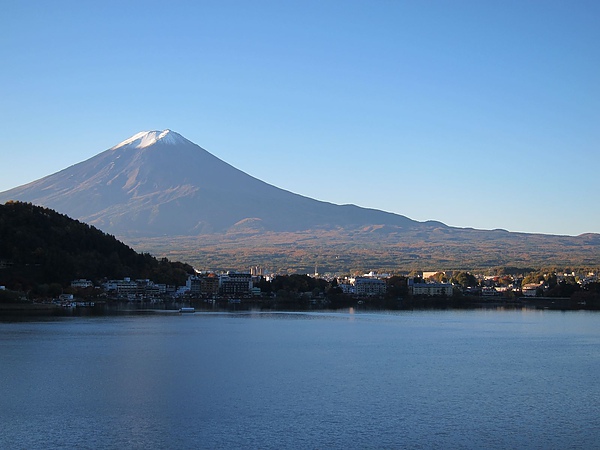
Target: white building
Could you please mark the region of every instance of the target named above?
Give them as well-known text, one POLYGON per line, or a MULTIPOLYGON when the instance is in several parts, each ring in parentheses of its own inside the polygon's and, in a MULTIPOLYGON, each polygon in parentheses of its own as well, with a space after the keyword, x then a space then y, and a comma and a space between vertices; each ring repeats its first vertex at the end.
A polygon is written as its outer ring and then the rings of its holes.
POLYGON ((386 290, 386 285, 385 281, 379 279, 373 278, 368 278, 360 277, 356 278, 354 282, 355 294, 359 296, 374 296, 378 295, 385 294, 386 290))
POLYGON ((538 288, 541 288, 542 284, 542 283, 536 284, 538 283, 529 283, 531 284, 526 284, 522 286, 522 293, 524 296, 531 297, 535 297, 537 294, 538 288))
POLYGON ((338 284, 338 286, 342 291, 345 294, 353 294, 355 293, 355 289, 353 285, 348 283, 342 283, 338 284))
POLYGON ((421 295, 424 296, 453 296, 453 288, 452 284, 448 283, 415 283, 413 278, 409 278, 408 283, 409 290, 411 291, 412 295, 417 296, 421 295))

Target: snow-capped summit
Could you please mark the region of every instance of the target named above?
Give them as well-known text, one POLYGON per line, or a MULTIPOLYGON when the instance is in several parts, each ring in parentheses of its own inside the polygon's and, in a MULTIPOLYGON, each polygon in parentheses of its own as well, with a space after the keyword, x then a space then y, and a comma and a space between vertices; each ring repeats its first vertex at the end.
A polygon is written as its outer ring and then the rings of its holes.
POLYGON ((146 148, 160 141, 161 143, 171 145, 177 145, 183 143, 189 143, 189 141, 179 134, 168 129, 161 131, 143 131, 134 135, 111 148, 112 151, 126 146, 130 146, 134 148, 146 148))

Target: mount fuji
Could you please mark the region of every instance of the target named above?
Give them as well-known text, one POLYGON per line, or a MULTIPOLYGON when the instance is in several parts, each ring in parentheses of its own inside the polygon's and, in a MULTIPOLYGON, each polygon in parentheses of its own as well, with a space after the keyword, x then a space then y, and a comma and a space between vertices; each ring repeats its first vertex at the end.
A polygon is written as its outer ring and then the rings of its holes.
POLYGON ((172 130, 140 132, 113 147, 87 160, 44 178, 0 194, 0 201, 19 200, 46 206, 119 236, 139 237, 189 235, 227 231, 232 229, 251 228, 272 231, 295 231, 319 228, 350 227, 378 224, 413 227, 421 224, 399 215, 347 205, 342 206, 315 200, 292 193, 265 183, 229 165, 172 130))
POLYGON ((246 267, 257 264, 305 270, 317 263, 331 270, 348 270, 354 268, 457 268, 507 265, 520 266, 562 264, 595 266, 600 264, 600 235, 560 236, 455 228, 436 221, 418 222, 401 215, 350 205, 338 205, 309 198, 272 186, 237 169, 175 132, 164 130, 138 133, 89 159, 31 183, 0 193, 0 204, 10 200, 29 202, 47 207, 94 226, 121 239, 138 250, 166 256, 206 267, 246 267))

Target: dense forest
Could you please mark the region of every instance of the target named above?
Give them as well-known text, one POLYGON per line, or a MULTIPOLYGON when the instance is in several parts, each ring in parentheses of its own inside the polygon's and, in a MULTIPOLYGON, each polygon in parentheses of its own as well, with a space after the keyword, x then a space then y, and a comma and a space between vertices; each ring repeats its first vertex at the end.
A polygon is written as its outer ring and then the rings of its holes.
POLYGON ((147 253, 141 254, 109 235, 93 227, 46 208, 27 203, 17 202, 8 202, 0 207, 0 284, 15 290, 28 290, 42 283, 59 283, 65 286, 75 279, 83 278, 97 281, 104 278, 119 279, 125 277, 150 279, 157 283, 181 285, 185 283, 188 274, 193 272, 193 268, 186 264, 168 261, 165 257, 159 260, 147 253))

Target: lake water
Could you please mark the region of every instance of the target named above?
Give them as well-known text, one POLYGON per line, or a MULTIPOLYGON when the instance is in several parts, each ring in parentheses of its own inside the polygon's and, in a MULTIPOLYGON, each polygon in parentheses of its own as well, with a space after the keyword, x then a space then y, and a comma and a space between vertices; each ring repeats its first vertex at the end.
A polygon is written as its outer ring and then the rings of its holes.
POLYGON ((360 448, 486 448, 585 449, 600 448, 600 314, 587 312, 473 310, 376 313, 314 313, 168 314, 59 318, 0 323, 0 448, 119 448, 208 448, 337 449, 360 448))

